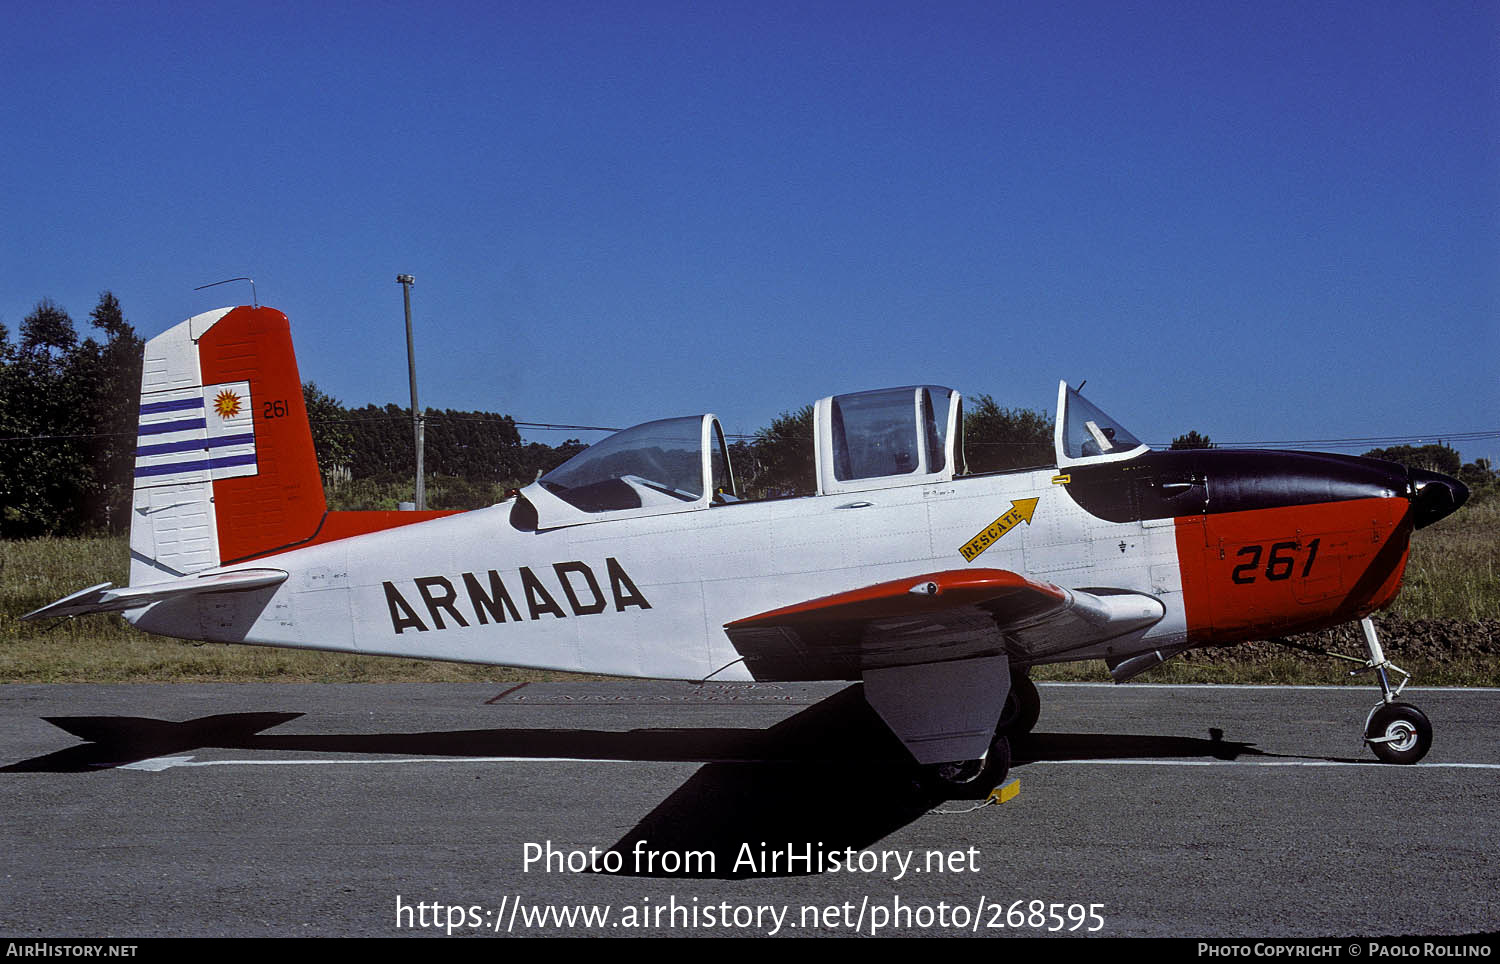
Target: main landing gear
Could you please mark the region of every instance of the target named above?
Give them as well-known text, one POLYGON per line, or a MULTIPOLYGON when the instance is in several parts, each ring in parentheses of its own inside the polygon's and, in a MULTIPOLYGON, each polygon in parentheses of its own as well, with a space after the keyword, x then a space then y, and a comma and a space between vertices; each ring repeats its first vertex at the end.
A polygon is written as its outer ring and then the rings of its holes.
POLYGON ((949 798, 978 799, 986 796, 1005 780, 1012 760, 1011 741, 1029 733, 1039 719, 1040 699, 1036 685, 1023 673, 1017 672, 1011 679, 1011 689, 986 755, 980 759, 933 764, 922 768, 921 781, 926 788, 949 798))
POLYGON ((1411 674, 1387 660, 1377 638, 1373 622, 1368 616, 1359 620, 1367 650, 1367 658, 1363 660, 1345 655, 1303 646, 1280 640, 1285 645, 1358 664, 1360 668, 1351 671, 1351 676, 1374 671, 1380 686, 1382 698, 1368 716, 1364 731, 1364 741, 1379 759, 1387 763, 1408 765, 1416 763, 1425 757, 1431 745, 1433 727, 1426 715, 1414 705, 1397 700, 1411 678, 1411 674), (1390 677, 1393 672, 1403 678, 1393 689, 1390 677))
POLYGON ((1009 738, 996 732, 985 756, 977 760, 957 761, 927 765, 920 769, 919 781, 924 789, 949 799, 982 799, 1005 780, 1011 764, 1011 751, 1009 738))
POLYGON ((1022 672, 1012 676, 1011 688, 996 731, 1013 739, 1029 734, 1035 726, 1039 718, 1040 710, 1040 697, 1035 683, 1031 681, 1028 674, 1022 672))

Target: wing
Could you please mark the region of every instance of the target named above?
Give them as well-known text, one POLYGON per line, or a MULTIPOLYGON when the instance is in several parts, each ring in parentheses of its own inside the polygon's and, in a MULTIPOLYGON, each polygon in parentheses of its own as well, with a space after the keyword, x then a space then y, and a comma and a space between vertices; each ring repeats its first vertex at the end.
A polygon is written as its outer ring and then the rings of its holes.
POLYGON ((1132 592, 1069 590, 1006 570, 966 569, 927 574, 828 596, 734 621, 724 628, 756 680, 863 679, 865 698, 921 764, 982 758, 987 753, 1010 688, 1009 660, 1081 647, 1153 624, 1164 616, 1164 605, 1154 597, 1132 592))
POLYGON ((277 585, 289 578, 286 571, 272 569, 251 569, 192 576, 144 585, 113 589, 111 583, 100 584, 78 592, 20 617, 25 620, 112 612, 122 612, 165 600, 196 594, 242 591, 277 585))
POLYGON ((1085 646, 1154 624, 1166 613, 1163 604, 1152 596, 1133 592, 1066 589, 1003 569, 961 569, 921 575, 823 597, 727 623, 725 630, 754 678, 763 680, 858 679, 864 671, 1000 655, 1026 659, 1085 646))

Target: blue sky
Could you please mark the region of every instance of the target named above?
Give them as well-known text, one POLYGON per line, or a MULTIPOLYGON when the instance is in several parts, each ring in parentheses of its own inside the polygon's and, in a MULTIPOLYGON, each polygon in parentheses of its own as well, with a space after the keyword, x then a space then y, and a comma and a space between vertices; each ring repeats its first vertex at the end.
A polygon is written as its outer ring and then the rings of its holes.
MULTIPOLYGON (((389 3, 1 3, 7 26, 0 38, 0 225, 0 320, 13 330, 41 297, 56 299, 81 322, 106 287, 147 337, 196 312, 249 298, 244 285, 195 293, 194 286, 241 274, 256 277, 260 300, 290 315, 302 374, 349 405, 407 399, 399 273, 411 272, 423 405, 506 412, 526 420, 615 425, 711 409, 741 433, 824 394, 927 381, 1049 412, 1064 376, 1142 437, 1157 442, 1194 428, 1222 441, 1401 436, 1500 430, 1500 7, 1492 3, 389 3)), ((1466 458, 1500 455, 1495 439, 1462 447, 1466 458)))

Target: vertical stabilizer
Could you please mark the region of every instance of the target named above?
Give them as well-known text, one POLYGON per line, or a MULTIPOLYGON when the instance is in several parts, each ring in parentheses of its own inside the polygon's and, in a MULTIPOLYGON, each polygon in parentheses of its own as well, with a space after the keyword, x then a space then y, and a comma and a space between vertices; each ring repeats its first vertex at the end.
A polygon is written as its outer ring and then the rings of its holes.
POLYGON ((131 586, 165 580, 248 559, 314 538, 324 519, 326 505, 286 316, 275 309, 246 306, 214 310, 183 322, 147 342, 143 366, 131 534, 131 586))

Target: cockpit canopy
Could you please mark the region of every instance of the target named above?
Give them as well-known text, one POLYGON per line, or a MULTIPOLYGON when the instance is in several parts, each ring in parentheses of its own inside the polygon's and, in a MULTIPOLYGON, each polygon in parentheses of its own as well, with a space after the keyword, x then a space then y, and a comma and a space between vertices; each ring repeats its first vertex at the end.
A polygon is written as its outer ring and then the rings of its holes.
POLYGON ((1064 467, 1130 459, 1150 449, 1115 420, 1062 381, 1059 385, 1058 403, 1054 442, 1058 467, 1064 467))
MULTIPOLYGON (((584 450, 525 489, 522 494, 537 512, 537 524, 547 528, 601 520, 686 512, 740 500, 721 425, 715 415, 707 414, 648 422, 620 432, 584 450)), ((964 471, 962 396, 943 386, 921 385, 824 397, 815 403, 813 422, 817 491, 819 496, 948 481, 964 471)), ((1060 385, 1054 443, 1059 467, 1129 459, 1149 448, 1063 381, 1060 385)))
POLYGON ((524 490, 545 525, 590 521, 607 512, 611 518, 681 512, 705 507, 716 501, 736 501, 737 492, 719 420, 711 414, 653 421, 623 430, 584 450, 524 490))
POLYGON ((960 393, 938 386, 911 386, 826 397, 818 401, 813 412, 818 489, 820 495, 951 480, 962 461, 961 439, 962 409, 960 393))

